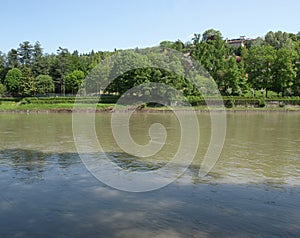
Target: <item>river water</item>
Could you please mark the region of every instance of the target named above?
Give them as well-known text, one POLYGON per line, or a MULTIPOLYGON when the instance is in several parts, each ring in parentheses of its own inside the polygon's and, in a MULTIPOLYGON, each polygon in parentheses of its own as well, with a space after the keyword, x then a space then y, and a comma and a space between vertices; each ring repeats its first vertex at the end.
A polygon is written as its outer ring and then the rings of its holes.
MULTIPOLYGON (((0 114, 0 237, 161 237, 300 237, 300 113, 273 113, 228 113, 226 140, 220 157, 212 171, 205 178, 198 177, 198 172, 209 143, 211 125, 209 114, 198 114, 200 133, 199 148, 194 160, 185 173, 168 186, 152 191, 140 193, 125 192, 110 187, 96 179, 85 167, 76 150, 72 130, 72 114, 0 114)), ((166 164, 175 152, 180 142, 180 129, 178 119, 171 113, 138 113, 133 115, 130 121, 130 131, 134 140, 141 144, 149 142, 148 129, 151 124, 158 122, 164 125, 168 134, 165 145, 159 153, 149 158, 138 158, 125 153, 118 147, 110 128, 111 114, 96 114, 96 133, 103 148, 110 159, 121 168, 130 171, 141 171, 154 170, 166 164)))

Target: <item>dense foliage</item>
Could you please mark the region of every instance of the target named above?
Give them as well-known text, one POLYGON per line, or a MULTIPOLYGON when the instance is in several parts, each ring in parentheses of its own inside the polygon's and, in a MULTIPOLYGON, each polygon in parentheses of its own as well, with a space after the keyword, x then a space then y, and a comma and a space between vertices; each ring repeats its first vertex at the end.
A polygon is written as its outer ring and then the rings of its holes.
MULTIPOLYGON (((180 51, 187 57, 192 57, 207 70, 214 79, 222 95, 229 96, 240 96, 252 94, 254 96, 258 91, 267 96, 269 91, 275 92, 279 96, 300 96, 300 34, 295 34, 283 32, 268 32, 264 38, 260 38, 245 40, 245 46, 231 46, 222 36, 221 31, 210 29, 201 34, 195 34, 191 42, 184 43, 179 40, 174 42, 168 41, 161 42, 160 46, 180 51)), ((39 41, 33 44, 25 40, 17 49, 12 49, 5 54, 0 51, 0 94, 25 97, 32 96, 44 96, 54 93, 62 95, 69 94, 76 94, 85 77, 101 62, 121 51, 107 52, 92 52, 80 55, 77 51, 71 52, 67 49, 60 47, 55 54, 45 54, 39 41)), ((117 59, 123 63, 113 62, 109 65, 105 65, 100 69, 102 77, 111 77, 112 71, 120 75, 106 88, 105 92, 117 94, 122 94, 132 87, 147 82, 159 82, 167 84, 182 91, 185 96, 199 96, 197 91, 184 80, 185 66, 178 67, 176 59, 160 59, 162 63, 172 60, 178 74, 162 69, 148 67, 147 58, 141 55, 139 59, 134 61, 130 57, 117 59), (123 64, 134 64, 135 69, 124 73, 123 64)), ((96 83, 89 85, 99 94, 103 88, 96 83)), ((209 90, 209 85, 204 85, 205 90, 209 90)), ((132 49, 132 53, 140 49, 132 49)), ((156 60, 155 51, 152 56, 156 60)))

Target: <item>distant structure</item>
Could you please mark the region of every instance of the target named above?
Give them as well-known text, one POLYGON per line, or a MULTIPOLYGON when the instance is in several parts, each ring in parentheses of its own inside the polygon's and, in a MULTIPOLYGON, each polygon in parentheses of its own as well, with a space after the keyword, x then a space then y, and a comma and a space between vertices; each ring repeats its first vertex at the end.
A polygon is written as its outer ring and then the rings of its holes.
POLYGON ((246 39, 245 36, 240 36, 240 38, 236 39, 226 39, 226 43, 234 47, 244 47, 246 42, 247 41, 251 39, 246 39))

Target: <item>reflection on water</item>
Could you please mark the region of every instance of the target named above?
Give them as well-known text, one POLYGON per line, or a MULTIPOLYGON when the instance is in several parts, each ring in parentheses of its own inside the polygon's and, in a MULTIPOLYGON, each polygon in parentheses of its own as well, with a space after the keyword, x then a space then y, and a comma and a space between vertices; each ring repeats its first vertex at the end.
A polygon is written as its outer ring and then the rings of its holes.
MULTIPOLYGON (((199 115, 201 134, 200 147, 196 158, 185 174, 172 184, 160 190, 144 193, 128 193, 112 189, 96 180, 85 168, 75 150, 71 127, 71 115, 18 115, 6 114, 0 115, 0 237, 259 237, 300 237, 300 150, 299 146, 300 136, 298 125, 300 114, 275 114, 229 114, 226 143, 220 159, 211 173, 203 179, 198 178, 199 167, 209 141, 209 115, 199 115)), ((176 151, 175 145, 179 143, 180 133, 177 120, 171 114, 136 114, 131 122, 133 138, 143 144, 147 143, 148 125, 159 121, 166 126, 168 134, 166 146, 158 155, 144 159, 133 157, 121 151, 117 146, 109 129, 110 114, 97 115, 97 133, 110 159, 124 169, 136 171, 154 170, 165 164, 176 151)))
POLYGON ((105 154, 111 161, 115 163, 121 168, 125 170, 132 171, 139 171, 139 172, 156 170, 164 166, 167 163, 155 162, 155 163, 151 161, 150 162, 144 159, 141 159, 137 157, 130 155, 126 153, 115 153, 109 152, 105 154))

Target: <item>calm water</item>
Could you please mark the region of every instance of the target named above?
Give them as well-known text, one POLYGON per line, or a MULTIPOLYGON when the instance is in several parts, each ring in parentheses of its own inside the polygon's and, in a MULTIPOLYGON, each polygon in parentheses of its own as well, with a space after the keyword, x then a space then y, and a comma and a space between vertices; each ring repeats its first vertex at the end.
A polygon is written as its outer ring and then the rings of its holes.
MULTIPOLYGON (((93 177, 84 166, 76 152, 72 131, 72 116, 64 114, 0 114, 0 237, 160 237, 300 237, 300 113, 252 113, 248 114, 236 113, 227 115, 227 135, 225 145, 221 156, 213 170, 204 178, 198 178, 198 170, 209 143, 210 131, 210 115, 198 115, 201 135, 199 148, 196 158, 185 174, 171 184, 161 189, 144 193, 134 193, 124 192, 110 188, 93 177)), ((173 114, 134 114, 130 122, 132 137, 141 144, 145 144, 149 141, 148 132, 149 125, 156 122, 164 124, 168 133, 166 145, 157 155, 144 159, 136 158, 122 152, 115 142, 110 129, 110 114, 98 114, 96 118, 96 129, 99 140, 112 161, 124 169, 144 171, 156 169, 166 163, 170 157, 174 154, 179 143, 180 133, 178 122, 173 114)))

